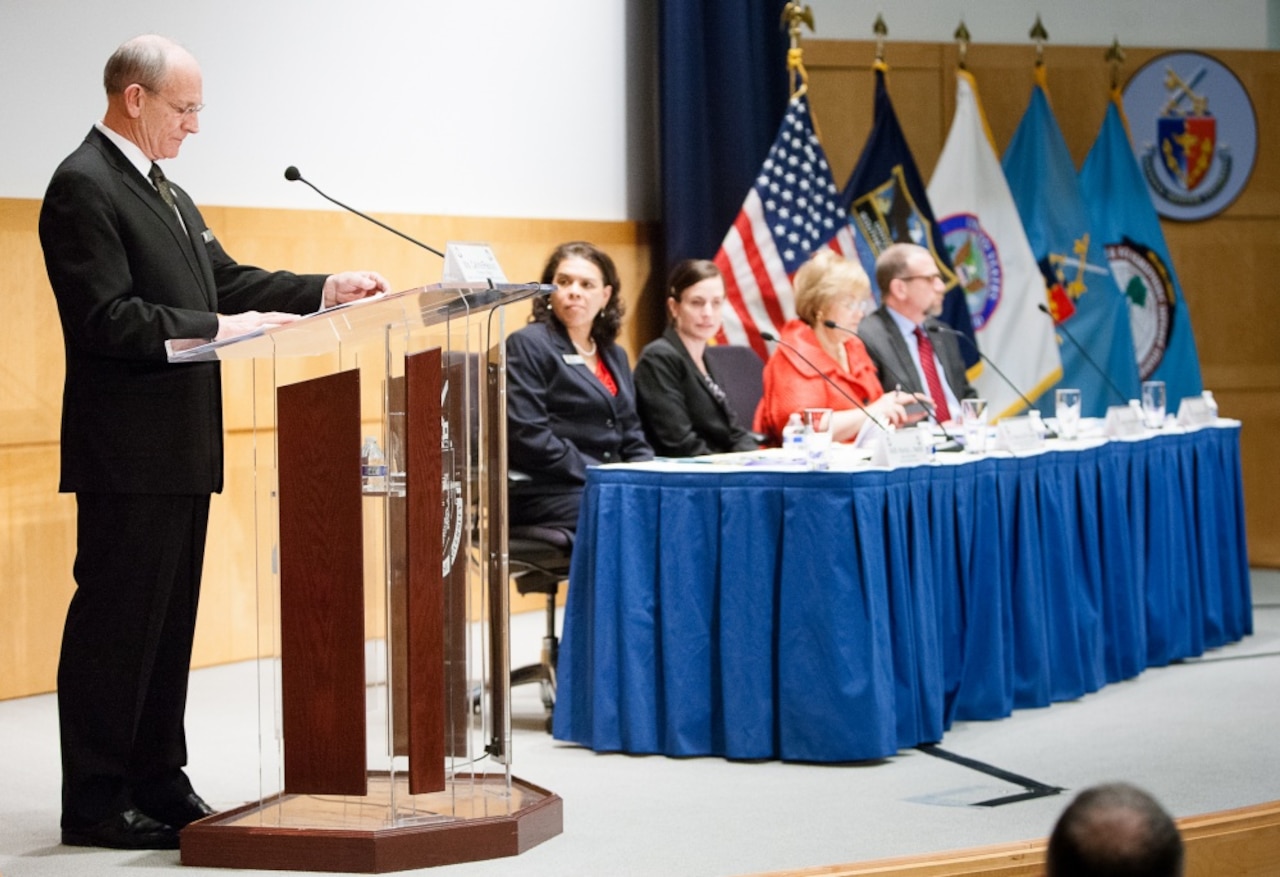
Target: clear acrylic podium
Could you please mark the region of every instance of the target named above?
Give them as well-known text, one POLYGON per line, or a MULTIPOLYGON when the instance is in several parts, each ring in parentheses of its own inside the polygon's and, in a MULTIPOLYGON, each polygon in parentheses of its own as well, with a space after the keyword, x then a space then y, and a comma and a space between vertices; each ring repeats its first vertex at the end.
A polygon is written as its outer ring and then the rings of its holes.
POLYGON ((250 360, 253 380, 254 530, 258 621, 259 801, 195 822, 180 834, 183 865, 266 869, 383 872, 515 855, 562 832, 562 801, 552 793, 511 776, 506 510, 504 306, 550 289, 536 285, 450 284, 417 288, 320 312, 294 323, 173 353, 170 361, 250 360), (366 436, 375 438, 387 462, 387 482, 362 485, 361 448, 366 436))

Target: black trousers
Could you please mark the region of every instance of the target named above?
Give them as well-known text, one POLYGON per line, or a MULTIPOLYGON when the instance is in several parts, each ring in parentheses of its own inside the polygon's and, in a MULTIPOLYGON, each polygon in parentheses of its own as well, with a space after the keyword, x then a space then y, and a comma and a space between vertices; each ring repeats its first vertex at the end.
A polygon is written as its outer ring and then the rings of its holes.
POLYGON ((63 827, 84 827, 130 807, 135 790, 180 794, 191 788, 182 770, 187 760, 184 717, 209 509, 209 495, 175 496, 117 494, 77 494, 77 551, 73 573, 77 586, 65 622, 58 672, 58 695, 63 771, 63 827))

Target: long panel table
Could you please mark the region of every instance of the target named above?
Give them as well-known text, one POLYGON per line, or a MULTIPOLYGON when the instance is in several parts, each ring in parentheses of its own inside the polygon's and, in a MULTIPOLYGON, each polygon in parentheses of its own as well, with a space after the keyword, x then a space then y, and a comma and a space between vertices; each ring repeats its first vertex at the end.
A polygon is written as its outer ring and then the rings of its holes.
POLYGON ((1161 433, 1138 441, 1051 442, 1049 450, 1025 455, 944 455, 947 462, 845 471, 758 471, 693 463, 600 467, 589 472, 573 559, 559 665, 553 736, 601 751, 829 762, 874 759, 941 738, 953 720, 996 719, 1018 709, 1073 699, 1141 672, 1239 639, 1252 631, 1239 450, 1239 423, 1220 420, 1217 427, 1161 433))

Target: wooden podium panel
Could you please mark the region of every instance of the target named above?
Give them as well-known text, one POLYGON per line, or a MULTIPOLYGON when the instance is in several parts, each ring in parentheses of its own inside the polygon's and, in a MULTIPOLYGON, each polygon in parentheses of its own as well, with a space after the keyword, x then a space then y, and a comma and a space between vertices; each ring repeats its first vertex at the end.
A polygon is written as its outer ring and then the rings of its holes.
POLYGON ((405 393, 407 469, 414 474, 408 481, 406 518, 407 586, 406 604, 409 761, 408 784, 411 795, 445 789, 445 728, 449 713, 446 709, 444 675, 444 608, 442 552, 444 518, 442 502, 441 416, 442 352, 437 348, 406 356, 405 393))
POLYGON ((345 371, 278 389, 281 669, 286 794, 366 794, 366 748, 362 522, 360 466, 359 372, 345 371))

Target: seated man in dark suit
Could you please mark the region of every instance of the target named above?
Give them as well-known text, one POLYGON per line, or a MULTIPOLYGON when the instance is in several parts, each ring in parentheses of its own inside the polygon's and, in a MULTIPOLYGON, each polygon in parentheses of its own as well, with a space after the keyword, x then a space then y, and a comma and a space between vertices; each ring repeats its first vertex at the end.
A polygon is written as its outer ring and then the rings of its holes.
POLYGON ((857 331, 877 369, 882 386, 912 393, 925 393, 933 400, 937 421, 960 420, 960 400, 978 395, 968 381, 956 338, 950 332, 933 329, 946 326, 935 318, 940 313, 945 292, 945 284, 931 253, 924 247, 899 242, 886 248, 876 261, 876 279, 881 291, 881 306, 862 321, 857 331))

